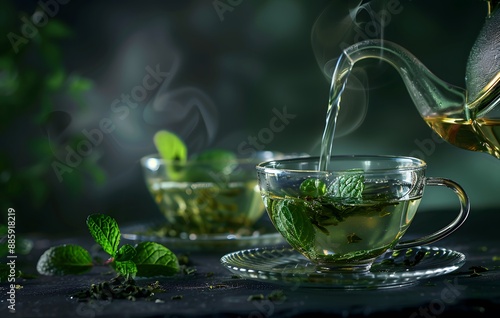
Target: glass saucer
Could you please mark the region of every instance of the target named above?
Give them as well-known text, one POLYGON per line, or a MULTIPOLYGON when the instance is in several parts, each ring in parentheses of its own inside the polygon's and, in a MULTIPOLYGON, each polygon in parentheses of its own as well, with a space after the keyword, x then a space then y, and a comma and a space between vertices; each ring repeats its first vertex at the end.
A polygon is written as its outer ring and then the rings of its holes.
POLYGON ((257 246, 266 246, 283 244, 284 240, 282 236, 271 226, 267 225, 262 225, 253 230, 249 231, 248 234, 231 234, 195 235, 179 237, 163 236, 152 234, 148 234, 148 230, 155 226, 151 224, 146 224, 142 225, 126 227, 122 230, 121 237, 126 240, 137 242, 150 241, 161 243, 173 250, 196 251, 230 251, 257 246))
POLYGON ((245 278, 280 284, 293 285, 297 287, 306 287, 348 289, 362 289, 400 287, 413 284, 423 279, 439 276, 455 271, 465 263, 465 255, 455 251, 437 247, 430 247, 424 246, 390 251, 379 257, 368 272, 355 273, 335 272, 321 272, 317 270, 316 266, 299 253, 289 247, 273 248, 261 248, 242 250, 225 255, 221 259, 221 263, 233 273, 245 278))

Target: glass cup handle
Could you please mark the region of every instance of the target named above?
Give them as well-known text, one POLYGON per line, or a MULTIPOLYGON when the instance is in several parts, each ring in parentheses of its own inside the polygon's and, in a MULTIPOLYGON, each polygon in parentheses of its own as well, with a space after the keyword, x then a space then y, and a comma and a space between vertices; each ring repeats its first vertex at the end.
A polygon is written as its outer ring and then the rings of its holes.
POLYGON ((419 238, 398 243, 393 249, 408 248, 432 243, 444 238, 459 228, 468 217, 470 209, 470 204, 468 196, 460 185, 450 179, 430 177, 426 179, 426 186, 445 186, 456 193, 460 202, 460 211, 455 220, 440 230, 432 234, 419 238))

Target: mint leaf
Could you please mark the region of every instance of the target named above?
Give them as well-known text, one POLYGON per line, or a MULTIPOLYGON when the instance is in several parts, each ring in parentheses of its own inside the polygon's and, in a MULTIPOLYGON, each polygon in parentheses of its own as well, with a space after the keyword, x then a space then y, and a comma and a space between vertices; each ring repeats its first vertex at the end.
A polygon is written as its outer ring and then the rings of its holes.
POLYGON ((179 161, 179 163, 184 163, 187 159, 187 148, 183 141, 175 134, 165 130, 162 130, 157 132, 154 136, 154 143, 160 155, 164 160, 169 161, 179 161))
POLYGON ((161 276, 159 275, 166 276, 173 275, 179 271, 179 266, 177 258, 174 253, 164 246, 155 242, 141 242, 135 247, 136 251, 136 254, 133 260, 137 267, 137 276, 144 277, 161 276))
POLYGON ((303 195, 314 197, 318 197, 323 195, 325 194, 327 189, 326 185, 322 180, 315 178, 311 178, 304 180, 300 185, 300 190, 303 195))
POLYGON ((92 259, 88 251, 82 247, 77 245, 60 245, 62 246, 51 247, 42 254, 37 264, 37 271, 43 275, 55 275, 78 274, 86 272, 92 268, 92 259))
POLYGON ((185 176, 185 181, 196 182, 222 182, 228 175, 232 173, 237 166, 236 155, 231 151, 216 149, 210 149, 193 156, 190 161, 185 176))
POLYGON ((217 149, 212 149, 201 152, 200 154, 196 155, 191 160, 198 163, 205 163, 210 164, 210 168, 214 171, 226 173, 230 173, 233 169, 236 162, 236 155, 232 152, 227 150, 217 149))
POLYGON ((125 261, 116 261, 112 264, 116 272, 128 279, 129 278, 133 278, 135 277, 138 270, 136 265, 133 261, 129 260, 125 261))
POLYGON ((307 207, 300 202, 295 202, 292 200, 282 200, 273 204, 273 210, 274 220, 277 227, 282 234, 293 247, 300 250, 313 248, 315 239, 315 230, 307 215, 307 207))
POLYGON ((109 216, 101 214, 92 214, 87 218, 86 222, 89 229, 90 233, 94 239, 103 249, 107 253, 112 256, 117 252, 121 234, 120 233, 116 220, 109 216))
POLYGON ((167 176, 172 180, 179 180, 183 179, 184 175, 184 165, 187 160, 187 148, 183 141, 175 134, 165 130, 162 130, 157 132, 154 136, 154 143, 162 159, 166 161, 167 176))
POLYGON ((328 190, 334 197, 349 198, 362 198, 362 193, 364 189, 364 176, 361 172, 357 174, 339 176, 330 186, 328 190))
POLYGON ((131 260, 136 254, 136 251, 134 247, 128 244, 126 244, 122 246, 121 247, 117 252, 115 256, 115 261, 122 262, 131 260))

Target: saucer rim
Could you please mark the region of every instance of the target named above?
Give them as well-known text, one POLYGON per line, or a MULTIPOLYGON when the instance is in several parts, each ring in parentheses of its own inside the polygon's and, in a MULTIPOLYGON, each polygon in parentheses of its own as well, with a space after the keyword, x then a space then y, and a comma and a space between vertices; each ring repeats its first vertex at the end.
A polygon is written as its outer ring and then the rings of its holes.
MULTIPOLYGON (((466 256, 461 252, 446 248, 434 246, 421 246, 391 250, 378 257, 374 264, 379 264, 384 260, 389 259, 396 253, 404 253, 406 256, 408 251, 413 251, 441 252, 451 255, 452 259, 446 260, 447 266, 439 265, 432 268, 424 267, 419 263, 410 268, 407 267, 386 272, 382 269, 377 271, 359 272, 342 272, 326 273, 310 272, 300 273, 283 270, 270 271, 265 268, 256 266, 237 266, 230 260, 237 259, 241 262, 250 254, 254 259, 266 253, 266 259, 269 263, 275 259, 294 257, 301 262, 289 263, 297 267, 303 264, 314 266, 312 262, 308 261, 304 256, 289 246, 268 246, 240 250, 228 253, 220 258, 221 264, 232 273, 248 279, 271 283, 289 285, 293 284, 308 288, 353 289, 373 289, 402 287, 414 285, 423 279, 433 278, 451 273, 461 268, 466 262, 466 256), (372 275, 376 282, 363 280, 363 274, 372 275), (348 284, 336 284, 331 281, 336 279, 342 281, 351 282, 348 284), (285 254, 274 257, 272 253, 280 253, 285 254)), ((289 264, 283 261, 282 265, 289 264)), ((436 253, 431 256, 435 257, 436 253)))

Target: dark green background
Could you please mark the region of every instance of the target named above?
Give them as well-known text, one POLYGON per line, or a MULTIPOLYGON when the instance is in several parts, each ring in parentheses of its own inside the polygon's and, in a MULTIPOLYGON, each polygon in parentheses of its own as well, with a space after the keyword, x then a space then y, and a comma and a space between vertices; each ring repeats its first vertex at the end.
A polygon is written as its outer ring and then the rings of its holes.
MULTIPOLYGON (((329 88, 329 83, 318 66, 311 38, 314 23, 325 9, 326 25, 334 28, 326 33, 330 49, 315 48, 317 54, 336 57, 339 40, 339 20, 349 20, 346 8, 355 6, 355 1, 249 0, 220 2, 235 5, 219 15, 212 1, 73 1, 59 6, 52 20, 62 23, 72 32, 53 41, 56 51, 51 66, 64 68, 67 81, 77 75, 93 83, 81 93, 81 106, 69 94, 47 92, 49 110, 40 112, 41 100, 37 98, 15 100, 27 109, 17 112, 3 110, 0 145, 2 150, 2 215, 10 206, 16 209, 19 230, 54 233, 84 231, 84 220, 89 213, 109 213, 121 223, 143 222, 157 215, 157 210, 145 187, 139 164, 140 157, 155 152, 151 137, 159 129, 171 129, 186 139, 191 153, 211 147, 222 147, 237 150, 241 143, 269 128, 270 120, 285 107, 288 113, 295 116, 285 127, 263 143, 266 150, 319 154, 319 143, 324 126, 329 88), (173 64, 172 52, 177 52, 178 59, 166 92, 173 96, 162 112, 149 115, 145 110, 154 98, 154 91, 122 120, 111 109, 113 101, 142 83, 147 67, 169 70, 173 64), (116 126, 74 170, 63 174, 63 182, 59 181, 51 166, 54 161, 64 159, 66 147, 85 139, 81 132, 98 128, 103 118, 110 118, 116 126), (43 174, 30 171, 40 160, 45 166, 43 174), (193 97, 200 106, 182 114, 193 97), (41 149, 35 157, 32 149, 41 149), (15 178, 24 171, 23 179, 15 178)), ((444 143, 431 142, 433 133, 421 119, 397 73, 387 65, 373 61, 360 64, 358 71, 365 84, 357 97, 368 97, 367 103, 346 117, 358 117, 366 109, 366 116, 356 130, 335 140, 334 153, 416 155, 418 150, 429 164, 428 175, 451 178, 460 183, 470 195, 472 208, 499 206, 498 192, 500 176, 499 161, 489 155, 465 151, 444 143)), ((465 87, 465 67, 470 49, 483 23, 486 12, 486 2, 478 0, 416 0, 410 1, 400 0, 400 13, 391 15, 389 23, 375 36, 396 42, 408 49, 439 77, 452 84, 465 87)), ((2 55, 16 61, 18 75, 31 70, 40 75, 36 81, 44 81, 49 71, 50 52, 43 58, 39 55, 45 39, 37 36, 29 40, 22 57, 13 53, 6 36, 12 32, 21 35, 21 14, 31 15, 37 7, 37 1, 2 1, 0 5, 5 18, 0 30, 2 55)), ((450 192, 428 188, 421 208, 424 211, 459 208, 457 201, 450 192)), ((357 18, 361 24, 370 22, 390 1, 366 1, 357 18)), ((31 86, 20 86, 22 96, 37 96, 31 86)), ((5 89, 0 96, 0 107, 7 107, 5 101, 9 94, 5 89)), ((339 133, 349 130, 350 124, 345 124, 339 133)))

